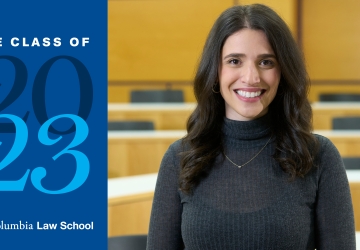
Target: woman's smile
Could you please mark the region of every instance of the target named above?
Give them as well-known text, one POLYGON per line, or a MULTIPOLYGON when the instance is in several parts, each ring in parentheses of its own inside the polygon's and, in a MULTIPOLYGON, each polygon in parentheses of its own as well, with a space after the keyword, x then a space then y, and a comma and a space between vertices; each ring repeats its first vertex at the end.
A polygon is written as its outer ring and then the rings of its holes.
POLYGON ((225 101, 226 117, 235 120, 250 120, 255 119, 267 113, 268 107, 276 95, 281 75, 281 71, 272 48, 269 43, 267 38, 263 31, 245 28, 236 32, 227 38, 222 50, 222 57, 219 77, 221 94, 225 101))

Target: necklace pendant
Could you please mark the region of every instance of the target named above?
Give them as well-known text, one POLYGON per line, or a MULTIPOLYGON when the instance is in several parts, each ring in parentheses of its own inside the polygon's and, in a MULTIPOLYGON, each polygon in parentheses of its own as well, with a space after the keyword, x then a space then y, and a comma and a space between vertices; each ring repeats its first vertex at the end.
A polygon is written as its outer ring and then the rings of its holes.
POLYGON ((267 142, 257 154, 248 161, 242 165, 238 165, 229 159, 229 158, 225 153, 225 156, 232 164, 236 166, 240 169, 241 168, 256 158, 263 150, 268 144, 272 138, 272 136, 270 136, 269 140, 267 142))

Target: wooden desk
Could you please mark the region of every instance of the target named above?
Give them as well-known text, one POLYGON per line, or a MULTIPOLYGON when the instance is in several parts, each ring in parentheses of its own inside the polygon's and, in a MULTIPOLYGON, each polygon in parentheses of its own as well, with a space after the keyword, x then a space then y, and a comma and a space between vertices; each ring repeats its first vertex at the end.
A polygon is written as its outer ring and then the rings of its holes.
MULTIPOLYGON (((108 236, 124 235, 131 234, 147 234, 150 218, 153 196, 155 188, 157 176, 157 172, 150 174, 128 177, 114 178, 108 180, 108 236)), ((350 185, 355 215, 355 220, 356 230, 360 231, 360 170, 347 170, 347 174, 350 185)), ((357 245, 360 245, 360 238, 357 245)), ((359 233, 356 237, 360 237, 359 233)))
POLYGON ((108 236, 124 235, 131 234, 147 234, 149 223, 152 203, 155 186, 156 183, 157 173, 142 175, 108 179, 108 236))
POLYGON ((108 133, 108 178, 152 173, 159 172, 158 171, 162 158, 171 143, 185 136, 186 131, 182 130, 180 131, 124 131, 120 132, 110 131, 108 133))
MULTIPOLYGON (((178 81, 174 82, 158 81, 131 82, 117 81, 109 81, 108 86, 108 98, 109 102, 118 102, 129 103, 131 90, 159 89, 166 89, 170 87, 172 89, 178 89, 183 90, 184 94, 185 102, 194 102, 196 101, 195 97, 193 93, 193 87, 191 81, 178 81)), ((319 102, 319 95, 323 93, 360 93, 360 85, 358 81, 324 81, 313 81, 309 92, 308 99, 312 102, 319 102)))
POLYGON ((343 131, 339 130, 335 131, 329 130, 317 130, 313 132, 316 134, 322 135, 328 138, 332 141, 339 151, 342 157, 359 157, 360 155, 360 130, 349 130, 343 131))
POLYGON ((195 97, 193 93, 193 87, 192 82, 188 81, 173 81, 169 82, 165 81, 108 81, 108 101, 111 102, 129 103, 131 98, 130 98, 132 90, 160 90, 158 89, 164 90, 168 89, 177 90, 182 90, 184 94, 184 101, 188 103, 194 102, 196 101, 195 97))
POLYGON ((110 103, 108 106, 108 121, 121 120, 132 120, 136 121, 141 120, 153 121, 156 130, 174 130, 185 129, 188 118, 192 112, 195 108, 196 104, 195 103, 173 104, 169 103, 163 104, 129 104, 110 103))
MULTIPOLYGON (((108 121, 121 120, 144 120, 153 121, 156 130, 179 130, 186 129, 186 122, 191 113, 196 107, 196 103, 172 104, 128 104, 110 103, 108 106, 108 121)), ((322 130, 331 129, 332 127, 332 117, 355 116, 360 116, 360 103, 349 103, 316 103, 312 104, 313 112, 313 121, 314 129, 322 130)))
POLYGON ((360 102, 341 102, 337 103, 331 102, 318 102, 312 104, 313 112, 313 124, 315 129, 324 130, 328 129, 332 129, 332 119, 335 117, 358 116, 360 116, 360 102))
MULTIPOLYGON (((136 131, 108 132, 108 178, 135 175, 157 172, 163 156, 170 144, 186 135, 186 130, 179 130, 177 131, 144 131, 138 132, 136 131)), ((335 131, 319 130, 314 132, 323 135, 329 138, 335 145, 338 149, 341 155, 345 157, 360 156, 360 131, 335 131)))
POLYGON ((347 174, 350 185, 350 191, 351 193, 353 206, 355 219, 355 227, 357 231, 360 231, 360 170, 347 170, 347 174))
POLYGON ((332 80, 320 81, 314 80, 311 85, 309 93, 308 98, 311 102, 318 102, 320 94, 331 94, 348 93, 352 93, 356 94, 360 93, 360 82, 355 80, 355 81, 332 80))

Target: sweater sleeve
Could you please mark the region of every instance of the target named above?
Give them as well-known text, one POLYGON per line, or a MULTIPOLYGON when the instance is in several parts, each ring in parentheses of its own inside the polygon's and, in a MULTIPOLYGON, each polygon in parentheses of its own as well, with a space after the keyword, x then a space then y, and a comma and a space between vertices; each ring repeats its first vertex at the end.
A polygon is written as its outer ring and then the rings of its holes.
POLYGON ((329 249, 339 249, 356 250, 355 239, 354 217, 349 185, 344 165, 340 155, 333 143, 328 139, 322 136, 318 136, 321 146, 320 151, 319 168, 318 191, 316 206, 316 220, 317 248, 318 250, 329 249))
POLYGON ((180 167, 176 163, 176 146, 181 142, 177 141, 169 147, 162 160, 159 171, 155 191, 152 208, 149 229, 147 245, 147 250, 170 250, 183 249, 183 244, 181 234, 181 222, 182 206, 178 189, 178 180, 180 167))

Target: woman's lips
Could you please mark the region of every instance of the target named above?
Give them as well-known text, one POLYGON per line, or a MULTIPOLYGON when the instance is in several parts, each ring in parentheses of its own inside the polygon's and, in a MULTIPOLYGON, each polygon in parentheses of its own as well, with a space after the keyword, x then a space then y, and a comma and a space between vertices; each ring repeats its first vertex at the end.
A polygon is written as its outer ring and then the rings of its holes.
POLYGON ((234 91, 239 99, 248 102, 255 102, 261 99, 262 95, 267 91, 265 89, 255 88, 248 88, 246 89, 235 89, 234 91))

